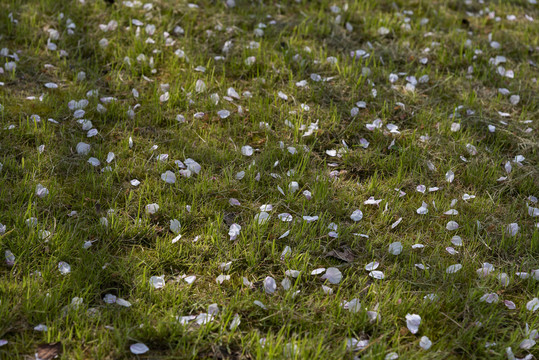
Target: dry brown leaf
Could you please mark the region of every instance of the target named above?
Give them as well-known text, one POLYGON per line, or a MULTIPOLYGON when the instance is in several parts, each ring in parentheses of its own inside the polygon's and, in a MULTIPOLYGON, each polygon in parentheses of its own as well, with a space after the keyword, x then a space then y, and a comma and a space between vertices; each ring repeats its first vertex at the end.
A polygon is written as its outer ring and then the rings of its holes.
POLYGON ((61 342, 54 342, 56 343, 42 344, 38 345, 38 348, 36 354, 36 359, 43 360, 49 360, 57 358, 62 352, 62 346, 61 342))
POLYGON ((325 254, 324 253, 324 257, 332 257, 345 262, 350 263, 354 261, 355 257, 355 256, 350 248, 346 245, 342 245, 339 249, 335 249, 330 251, 325 254))

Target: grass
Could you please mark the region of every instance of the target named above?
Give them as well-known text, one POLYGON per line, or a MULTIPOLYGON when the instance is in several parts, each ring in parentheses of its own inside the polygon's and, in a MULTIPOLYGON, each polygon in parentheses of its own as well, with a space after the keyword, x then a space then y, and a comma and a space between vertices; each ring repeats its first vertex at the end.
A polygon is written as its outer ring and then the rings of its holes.
POLYGON ((537 73, 539 8, 530 1, 334 1, 237 1, 233 8, 220 1, 196 0, 197 9, 183 1, 154 0, 152 8, 100 1, 5 0, 0 5, 0 47, 8 49, 0 57, 4 72, 0 77, 0 223, 6 226, 0 237, 0 247, 7 257, 0 267, 0 338, 8 341, 0 349, 0 359, 33 358, 43 344, 56 343, 60 359, 186 358, 219 359, 313 358, 318 359, 390 359, 394 352, 404 359, 506 359, 509 346, 517 357, 539 354, 536 346, 523 350, 520 345, 539 324, 538 316, 525 305, 539 294, 539 221, 527 211, 539 194, 537 73), (181 324, 177 317, 207 313, 210 304, 217 304, 220 312, 208 324, 181 324), (88 99, 83 117, 93 124, 83 130, 68 102, 88 99), (322 268, 338 267, 343 279, 335 285, 310 272, 322 268), (185 178, 175 162, 191 158, 200 164, 201 171, 185 178), (406 314, 419 314, 422 320, 416 335, 407 328, 406 314), (375 260, 386 278, 376 281, 363 267, 375 260), (255 218, 264 204, 273 205, 270 220, 261 224, 255 218), (286 291, 281 284, 288 269, 301 271, 286 291), (108 293, 131 302, 130 308, 104 302, 108 293), (173 243, 170 220, 179 219, 181 239, 173 243), (137 356, 129 350, 134 343, 145 343, 150 351, 137 356), (361 303, 359 312, 346 311, 342 304, 355 298, 361 303), (369 341, 363 349, 347 349, 349 338, 369 341), (158 290, 149 283, 152 276, 164 276, 166 285, 158 290), (402 254, 392 256, 387 249, 394 241, 403 244, 402 254), (276 279, 277 291, 265 293, 265 277, 276 279), (228 232, 233 222, 242 226, 237 239, 230 240, 228 232), (476 274, 485 262, 496 269, 485 278, 476 274), (160 178, 166 170, 176 173, 176 183, 168 184, 160 178), (349 262, 328 255, 333 249, 346 252, 349 262), (115 19, 118 28, 105 32, 98 26, 115 19), (489 292, 500 296, 497 304, 480 301, 489 292), (77 154, 78 142, 90 143, 89 154, 77 154), (384 126, 371 132, 365 127, 380 118, 384 126), (433 342, 428 351, 418 345, 424 335, 433 342), (36 196, 38 183, 49 189, 48 196, 36 196), (507 225, 518 223, 519 233, 510 237, 507 225), (359 208, 364 217, 355 223, 349 216, 359 208), (445 271, 452 264, 462 264, 462 270, 451 274, 445 271), (513 77, 501 76, 496 66, 515 72, 513 77), (408 82, 426 75, 428 80, 407 88, 408 82), (154 215, 144 211, 152 202, 160 206, 154 215), (69 274, 59 272, 60 261, 70 264, 69 274), (252 156, 241 155, 245 144, 255 149, 252 156), (428 204, 428 214, 416 214, 423 201, 428 204), (279 221, 280 213, 291 213, 292 222, 279 221), (445 229, 451 219, 460 225, 455 231, 445 229), (371 196, 382 201, 377 205, 363 204, 371 196), (462 237, 462 247, 451 244, 454 235, 462 237), (311 123, 318 123, 310 136, 303 136, 311 123), (440 189, 418 193, 417 185, 440 189), (239 327, 230 327, 236 314, 242 319, 239 327), (225 98, 233 87, 241 98, 225 98), (91 156, 101 161, 97 168, 87 162, 91 156), (387 124, 397 124, 399 133, 390 133, 387 124), (220 274, 231 276, 221 284, 215 281, 220 274), (451 183, 445 180, 449 169, 456 175, 451 183), (495 56, 505 56, 505 62, 493 65, 495 56), (206 89, 197 92, 197 80, 203 80, 206 89), (361 49, 366 56, 351 57, 351 52, 361 49), (190 285, 180 275, 196 275, 190 285), (499 274, 506 273, 510 284, 500 282, 499 274), (350 114, 358 100, 367 104, 350 114), (98 135, 87 138, 88 129, 96 128, 98 135), (302 216, 319 216, 317 221, 307 222, 302 216), (295 193, 288 188, 293 180, 299 185, 295 193), (31 217, 38 219, 35 228, 26 223, 31 217), (512 103, 509 95, 520 95, 519 103, 512 103), (219 110, 228 110, 231 116, 220 118, 219 110), (7 63, 16 61, 16 69, 9 72, 7 63), (57 83, 58 89, 45 88, 45 83, 57 83), (503 305, 506 300, 514 302, 515 310, 503 305), (451 131, 452 123, 460 123, 460 131, 451 131), (39 323, 47 326, 47 331, 34 330, 39 323), (110 151, 116 156, 110 163, 105 162, 110 151), (459 252, 453 256, 445 249, 450 246, 459 252), (332 288, 332 294, 325 294, 322 285, 332 288), (443 214, 453 207, 459 215, 443 214), (230 205, 232 197, 242 205, 230 205), (530 273, 525 280, 517 272, 530 273), (391 84, 390 74, 399 75, 391 84))

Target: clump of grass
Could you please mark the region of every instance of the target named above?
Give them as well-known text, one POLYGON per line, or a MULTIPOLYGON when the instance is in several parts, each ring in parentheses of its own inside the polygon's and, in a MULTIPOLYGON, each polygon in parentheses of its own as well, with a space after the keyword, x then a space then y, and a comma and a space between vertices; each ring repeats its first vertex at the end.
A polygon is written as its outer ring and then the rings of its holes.
POLYGON ((69 3, 33 0, 23 3, 11 0, 0 4, 0 66, 0 247, 6 256, 0 270, 0 358, 44 357, 45 349, 64 358, 119 359, 133 356, 171 358, 335 358, 510 358, 536 355, 539 263, 537 132, 537 7, 532 0, 517 3, 448 2, 443 4, 399 1, 249 3, 242 1, 156 2, 152 3, 87 1, 69 3))

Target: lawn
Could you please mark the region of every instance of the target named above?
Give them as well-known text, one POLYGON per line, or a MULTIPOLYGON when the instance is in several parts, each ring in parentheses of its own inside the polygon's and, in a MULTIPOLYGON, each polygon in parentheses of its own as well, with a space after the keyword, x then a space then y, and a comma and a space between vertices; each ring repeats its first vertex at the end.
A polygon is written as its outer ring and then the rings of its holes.
POLYGON ((539 100, 539 8, 535 0, 496 1, 466 0, 235 1, 111 0, 3 0, 0 4, 0 248, 3 258, 0 264, 0 359, 8 359, 328 359, 531 359, 539 356, 539 100))

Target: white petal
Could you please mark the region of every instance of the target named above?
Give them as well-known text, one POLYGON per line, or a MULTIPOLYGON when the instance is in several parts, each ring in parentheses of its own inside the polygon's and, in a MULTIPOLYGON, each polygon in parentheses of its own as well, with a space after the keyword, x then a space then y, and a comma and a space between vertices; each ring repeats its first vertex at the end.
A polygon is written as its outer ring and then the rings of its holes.
POLYGON ((230 236, 230 240, 236 240, 236 239, 240 233, 241 229, 241 227, 239 224, 233 223, 235 224, 232 224, 229 230, 228 235, 230 236))
POLYGON ((254 219, 257 223, 261 225, 265 223, 269 220, 270 216, 270 214, 266 212, 261 212, 255 216, 254 219))
POLYGON ((303 216, 303 218, 306 222, 310 223, 318 220, 320 218, 317 216, 303 216))
POLYGON ((170 229, 173 233, 178 234, 179 234, 181 229, 181 225, 180 221, 176 219, 172 219, 171 221, 170 219, 170 229))
POLYGON ((426 336, 422 336, 419 343, 420 347, 424 349, 424 350, 428 350, 432 345, 432 341, 426 336))
POLYGON ((82 155, 87 155, 89 152, 91 147, 90 145, 83 142, 79 142, 76 147, 77 154, 82 155))
POLYGON ((539 299, 537 298, 533 298, 533 299, 528 302, 527 302, 526 306, 527 310, 534 312, 539 309, 539 299))
POLYGON ((326 270, 326 272, 322 277, 322 279, 326 279, 332 284, 338 284, 342 279, 342 274, 339 269, 338 269, 334 267, 331 267, 326 270))
POLYGON ((356 297, 348 302, 345 301, 344 304, 344 308, 348 310, 353 313, 356 313, 360 311, 361 309, 361 304, 360 302, 356 297))
POLYGON ((40 331, 45 332, 49 329, 48 328, 47 326, 43 324, 40 324, 34 327, 35 332, 36 331, 40 331))
POLYGON ((238 200, 234 198, 230 198, 229 200, 229 204, 233 206, 240 206, 241 204, 238 200))
POLYGON ((286 222, 291 222, 293 219, 292 215, 288 213, 282 213, 278 215, 278 217, 281 221, 286 222))
POLYGON ((116 300, 116 304, 124 307, 129 307, 133 305, 128 301, 121 298, 119 298, 116 300))
POLYGON ((234 330, 240 325, 241 321, 240 316, 237 314, 236 313, 231 323, 229 328, 230 330, 234 330))
POLYGON ((71 266, 67 263, 63 261, 60 261, 58 264, 58 268, 61 274, 65 275, 71 272, 71 266))
POLYGON ((109 152, 107 156, 106 162, 109 163, 110 163, 114 160, 115 156, 116 155, 112 152, 109 152))
POLYGON ((350 217, 353 221, 357 222, 361 220, 363 218, 363 214, 360 209, 356 210, 355 210, 350 217))
POLYGON ((515 309, 516 309, 516 304, 513 302, 509 300, 504 300, 504 304, 507 308, 512 310, 515 309))
POLYGON ((296 278, 298 277, 300 272, 297 270, 287 270, 283 273, 287 276, 291 276, 290 277, 296 278))
POLYGON ((261 302, 257 300, 256 301, 255 299, 254 304, 262 308, 263 309, 267 309, 267 307, 261 302))
POLYGON ((384 272, 375 270, 376 271, 373 271, 369 272, 369 276, 373 277, 372 278, 381 280, 385 278, 384 272))
POLYGON ((269 294, 273 294, 275 292, 276 288, 276 284, 275 280, 271 277, 269 277, 269 276, 265 278, 264 283, 264 288, 265 292, 269 294))
POLYGON ((94 166, 98 166, 100 165, 100 161, 96 158, 94 157, 90 157, 87 162, 94 166))
POLYGON ((398 255, 402 252, 403 248, 401 242, 395 242, 389 245, 389 250, 390 254, 394 255, 398 255))
POLYGON ((391 225, 391 229, 393 229, 400 224, 403 218, 401 217, 392 224, 391 225))
POLYGON ((146 205, 145 210, 147 214, 155 214, 159 209, 159 205, 155 203, 150 204, 146 205))
POLYGON ((242 146, 241 151, 241 153, 245 156, 252 156, 254 152, 253 148, 250 146, 248 145, 244 145, 246 146, 242 146))
POLYGON ((462 238, 460 236, 456 235, 452 237, 451 241, 453 245, 458 246, 462 246, 463 244, 462 238))
POLYGON ((222 274, 220 275, 216 278, 216 282, 220 284, 221 284, 225 281, 231 280, 230 279, 230 275, 226 275, 222 274))
POLYGON ((450 274, 458 272, 460 269, 461 271, 462 265, 460 264, 455 264, 450 266, 446 269, 446 273, 450 274))
POLYGON ((117 297, 115 295, 111 294, 106 294, 103 299, 104 302, 108 304, 112 304, 116 303, 117 299, 117 297))
POLYGON ((407 314, 406 317, 407 325, 408 329, 413 333, 411 334, 416 334, 420 325, 421 321, 421 317, 419 315, 415 314, 407 314))
POLYGON ((45 197, 49 194, 49 190, 47 188, 40 184, 39 183, 36 187, 35 195, 36 194, 39 198, 43 198, 45 197))
POLYGON ((330 287, 323 285, 322 284, 322 288, 325 294, 329 295, 333 294, 333 289, 330 288, 330 287))
POLYGON ((281 285, 286 291, 290 289, 292 285, 290 279, 289 279, 286 277, 282 280, 281 285))
POLYGON ((512 223, 507 226, 507 231, 511 237, 512 235, 513 237, 517 235, 519 231, 519 225, 516 223, 512 223))
POLYGON ((149 351, 149 349, 145 344, 141 343, 135 343, 137 344, 133 344, 130 346, 130 350, 133 354, 138 355, 143 354, 149 351))
POLYGON ((174 184, 176 181, 176 174, 171 171, 167 170, 165 173, 161 174, 161 179, 167 183, 170 184, 174 184))
POLYGON ((534 340, 530 339, 525 339, 520 343, 519 347, 522 349, 527 350, 532 348, 536 343, 534 340))
POLYGON ((487 293, 489 294, 484 294, 480 299, 481 302, 493 303, 497 303, 499 300, 499 296, 495 293, 487 293))
POLYGON ((428 205, 424 202, 423 202, 421 207, 416 210, 417 214, 424 215, 428 213, 428 205))
POLYGON ((149 281, 151 286, 152 286, 156 289, 160 289, 164 287, 165 285, 165 281, 163 276, 152 276, 149 281))
POLYGON ((449 221, 446 226, 446 229, 450 231, 451 231, 455 230, 459 228, 459 224, 457 222, 453 221, 449 221))
POLYGON ((286 232, 281 235, 280 235, 279 239, 280 239, 284 238, 288 236, 290 232, 290 230, 287 230, 286 232))

